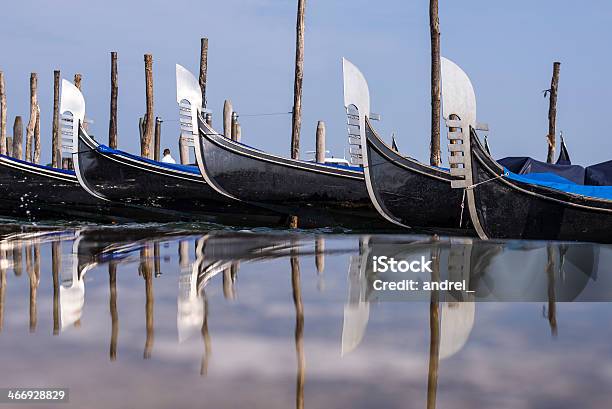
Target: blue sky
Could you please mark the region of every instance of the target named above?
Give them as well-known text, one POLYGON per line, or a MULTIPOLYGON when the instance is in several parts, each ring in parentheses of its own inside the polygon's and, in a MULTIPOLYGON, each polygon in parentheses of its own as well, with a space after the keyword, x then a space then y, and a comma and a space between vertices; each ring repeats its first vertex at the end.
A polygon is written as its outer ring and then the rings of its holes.
MULTIPOLYGON (((5 72, 8 91, 8 121, 10 129, 15 115, 28 116, 29 72, 38 72, 44 162, 50 158, 53 69, 61 69, 63 77, 71 79, 75 72, 82 72, 88 117, 96 121, 90 130, 99 141, 108 141, 110 50, 119 52, 119 148, 138 153, 138 118, 145 110, 143 53, 151 52, 154 56, 156 114, 169 121, 164 124, 162 144, 177 153, 177 108, 175 102, 174 63, 179 63, 197 73, 199 61, 199 38, 205 36, 210 39, 208 100, 217 129, 220 125, 223 100, 229 97, 242 117, 243 142, 280 154, 289 155, 291 116, 250 117, 245 115, 289 111, 292 107, 295 20, 296 0, 116 1, 97 2, 70 0, 44 1, 26 0, 7 2, 0 18, 0 69, 5 72)), ((526 154, 545 160, 548 104, 540 92, 549 87, 553 60, 562 61, 558 111, 558 129, 564 132, 574 162, 585 164, 612 159, 612 139, 602 119, 607 118, 612 86, 608 80, 611 58, 608 51, 612 30, 612 4, 605 1, 578 2, 566 0, 516 1, 508 2, 476 0, 459 2, 441 1, 442 53, 462 66, 475 84, 481 122, 488 122, 491 128, 490 142, 495 157, 526 154)), ((401 152, 428 161, 430 103, 429 98, 429 46, 428 1, 307 0, 302 158, 313 148, 317 120, 326 120, 329 150, 341 157, 346 144, 345 116, 342 98, 341 57, 347 57, 362 69, 368 79, 372 96, 372 110, 383 115, 377 126, 386 138, 395 130, 401 152)))

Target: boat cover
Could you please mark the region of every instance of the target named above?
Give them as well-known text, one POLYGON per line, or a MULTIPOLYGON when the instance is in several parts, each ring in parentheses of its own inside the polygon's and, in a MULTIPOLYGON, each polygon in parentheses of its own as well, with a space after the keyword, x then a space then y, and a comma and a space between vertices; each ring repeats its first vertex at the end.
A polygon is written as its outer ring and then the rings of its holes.
POLYGON ((612 200, 612 186, 594 186, 575 183, 565 178, 554 173, 543 173, 521 174, 514 173, 508 168, 504 167, 505 177, 511 180, 545 187, 569 193, 588 197, 608 200, 612 200))
POLYGON ((608 186, 612 185, 612 161, 608 161, 602 163, 590 166, 586 168, 585 180, 585 184, 597 186, 608 186))
POLYGON ((498 160, 500 164, 515 174, 524 175, 540 173, 548 173, 557 175, 574 183, 581 185, 585 184, 585 170, 582 166, 574 165, 548 164, 549 163, 539 161, 529 157, 509 157, 498 160))

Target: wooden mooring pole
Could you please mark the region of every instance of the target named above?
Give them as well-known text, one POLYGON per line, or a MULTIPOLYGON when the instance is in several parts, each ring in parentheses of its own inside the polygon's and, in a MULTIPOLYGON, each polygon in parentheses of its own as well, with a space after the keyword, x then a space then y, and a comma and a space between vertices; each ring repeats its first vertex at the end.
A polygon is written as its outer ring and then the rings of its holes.
POLYGON ((74 76, 74 81, 73 81, 76 88, 80 91, 81 89, 82 78, 82 74, 78 73, 77 72, 74 76))
POLYGON ((118 79, 117 56, 117 52, 111 52, 111 94, 110 109, 109 132, 109 146, 113 149, 117 149, 117 136, 118 132, 117 111, 118 89, 118 79))
POLYGON ((202 95, 202 100, 203 108, 206 108, 207 104, 206 95, 207 77, 208 59, 208 38, 201 38, 200 68, 199 79, 199 83, 202 95))
POLYGON ((158 117, 156 117, 155 122, 154 143, 154 159, 157 161, 161 160, 160 159, 160 155, 161 133, 161 126, 163 121, 158 117))
POLYGON ((145 70, 146 100, 146 112, 145 114, 143 132, 141 142, 141 156, 146 158, 153 159, 153 156, 151 151, 154 131, 154 106, 153 83, 153 58, 151 54, 144 54, 145 70))
POLYGON ((57 168, 61 166, 61 156, 59 120, 59 114, 60 84, 60 78, 61 74, 59 70, 54 70, 54 83, 53 106, 52 135, 52 167, 57 168))
POLYGON ((25 156, 25 160, 32 163, 33 157, 33 153, 32 149, 37 117, 37 98, 36 94, 37 86, 37 73, 31 73, 30 80, 30 115, 28 124, 26 130, 26 139, 25 156))
POLYGON ((22 146, 23 142, 23 122, 21 116, 16 116, 15 119, 13 129, 13 157, 22 160, 23 158, 23 150, 22 146))
POLYGON ((6 131, 7 111, 7 104, 5 86, 5 82, 4 73, 0 70, 0 154, 6 155, 8 150, 7 147, 6 131))
POLYGON ((551 82, 551 88, 544 93, 550 92, 549 103, 549 114, 548 112, 549 128, 547 137, 548 143, 547 163, 553 163, 555 154, 556 144, 556 124, 557 102, 560 68, 561 62, 554 62, 553 67, 553 74, 551 82))
MULTIPOLYGON (((300 133, 301 128, 302 112, 303 79, 304 73, 304 46, 305 24, 305 10, 306 0, 298 0, 296 28, 296 47, 295 64, 294 87, 294 97, 292 115, 291 157, 293 159, 299 159, 300 133)), ((298 228, 298 220, 296 216, 291 216, 288 223, 290 228, 298 228)))
POLYGON ((326 150, 325 145, 326 147, 326 132, 325 123, 322 121, 318 121, 316 132, 316 162, 321 163, 325 163, 326 150))
POLYGON ((431 49, 431 131, 430 154, 430 164, 433 166, 441 166, 440 138, 441 84, 441 69, 440 46, 440 27, 438 9, 438 0, 430 0, 430 11, 429 9, 430 21, 431 49))
POLYGON ((238 135, 238 115, 236 112, 232 112, 231 127, 231 139, 235 141, 237 141, 238 135))
POLYGON ((226 138, 231 139, 232 122, 233 106, 231 100, 225 100, 224 104, 223 113, 223 133, 226 138))

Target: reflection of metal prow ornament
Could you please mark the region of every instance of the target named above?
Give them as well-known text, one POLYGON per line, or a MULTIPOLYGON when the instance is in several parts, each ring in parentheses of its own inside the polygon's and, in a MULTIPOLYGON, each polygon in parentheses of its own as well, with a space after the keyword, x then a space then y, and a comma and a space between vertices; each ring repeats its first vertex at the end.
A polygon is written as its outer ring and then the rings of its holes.
POLYGON ((366 331, 369 318, 369 302, 366 301, 367 288, 366 267, 369 254, 369 247, 367 246, 368 236, 360 242, 360 255, 350 257, 348 277, 349 290, 347 303, 344 308, 344 317, 342 333, 342 344, 341 355, 343 356, 355 350, 362 340, 366 331))
POLYGON ((60 286, 60 319, 62 331, 76 323, 81 319, 85 297, 84 277, 86 270, 94 266, 92 265, 82 272, 79 271, 78 247, 82 237, 78 237, 73 243, 71 276, 70 285, 67 286, 62 282, 60 286))
MULTIPOLYGON (((202 325, 204 314, 204 303, 202 298, 199 293, 198 288, 199 264, 194 262, 189 269, 182 266, 179 278, 179 291, 177 315, 178 340, 181 343, 191 337, 202 325)), ((183 245, 182 241, 179 245, 183 245)), ((182 260, 184 264, 186 260, 182 260)))

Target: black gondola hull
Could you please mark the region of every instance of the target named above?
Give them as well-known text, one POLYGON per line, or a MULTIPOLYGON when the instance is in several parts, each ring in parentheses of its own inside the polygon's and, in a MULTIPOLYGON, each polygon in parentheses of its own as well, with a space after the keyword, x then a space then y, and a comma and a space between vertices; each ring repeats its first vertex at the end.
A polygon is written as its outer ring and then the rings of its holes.
POLYGON ((612 243, 612 201, 582 196, 527 183, 523 183, 500 176, 505 169, 485 152, 477 136, 473 134, 470 139, 471 147, 471 161, 474 190, 474 207, 471 212, 472 218, 476 217, 484 234, 490 238, 527 239, 573 241, 585 241, 607 243, 612 243))
POLYGON ((389 229, 393 227, 377 214, 370 200, 365 186, 363 172, 357 169, 348 169, 283 158, 260 151, 230 140, 209 130, 201 128, 199 142, 201 161, 201 169, 209 183, 222 193, 248 203, 299 217, 301 227, 335 227, 389 229))
POLYGON ((79 137, 78 171, 82 182, 92 194, 114 202, 124 203, 133 206, 137 206, 155 211, 163 221, 196 221, 240 225, 278 225, 284 221, 283 215, 245 205, 221 196, 207 184, 197 169, 193 172, 168 168, 158 163, 108 149, 100 146, 82 131, 79 137))
POLYGON ((49 219, 71 221, 79 220, 105 222, 126 222, 139 219, 143 212, 118 204, 113 204, 93 197, 82 188, 73 172, 46 167, 36 165, 5 156, 0 156, 0 216, 11 217, 35 221, 45 220, 49 219))
POLYGON ((380 212, 390 219, 402 225, 424 229, 430 228, 459 229, 461 224, 465 228, 467 222, 460 223, 462 198, 462 192, 451 188, 451 180, 455 179, 448 171, 423 164, 410 158, 403 157, 384 143, 366 119, 367 176, 371 198, 380 212))

